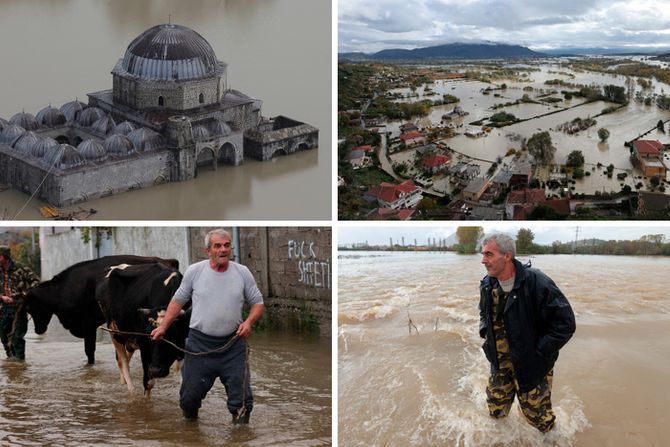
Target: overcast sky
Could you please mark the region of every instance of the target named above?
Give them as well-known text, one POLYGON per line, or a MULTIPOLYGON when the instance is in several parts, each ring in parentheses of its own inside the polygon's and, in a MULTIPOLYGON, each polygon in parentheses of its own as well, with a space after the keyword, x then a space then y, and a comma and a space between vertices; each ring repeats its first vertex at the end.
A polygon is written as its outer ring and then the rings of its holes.
MULTIPOLYGON (((426 244, 427 238, 447 238, 455 233, 457 226, 423 227, 413 225, 400 227, 379 226, 371 227, 340 227, 338 231, 338 245, 367 242, 371 245, 388 245, 392 236, 394 243, 401 243, 401 238, 405 237, 405 245, 413 245, 416 238, 418 244, 426 244)), ((670 241, 670 226, 604 226, 600 225, 594 226, 590 224, 586 226, 579 225, 579 239, 586 239, 595 238, 607 240, 634 240, 649 234, 664 234, 667 241, 670 241)), ((513 225, 493 226, 486 224, 485 232, 501 231, 515 236, 520 228, 531 228, 535 236, 534 242, 543 245, 548 245, 555 241, 568 242, 574 240, 577 225, 548 226, 544 225, 513 225)))
POLYGON ((339 52, 361 51, 369 53, 388 48, 413 48, 453 42, 488 41, 523 45, 538 51, 556 48, 577 47, 670 47, 670 0, 433 0, 338 0, 339 36, 339 52))

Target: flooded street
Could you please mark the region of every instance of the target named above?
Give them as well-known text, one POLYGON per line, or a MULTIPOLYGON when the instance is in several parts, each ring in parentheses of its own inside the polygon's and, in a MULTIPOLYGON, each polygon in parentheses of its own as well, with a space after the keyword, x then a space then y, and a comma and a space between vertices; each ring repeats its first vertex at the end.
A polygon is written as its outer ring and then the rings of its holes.
MULTIPOLYGON (((56 0, 0 1, 0 36, 4 42, 13 42, 2 49, 2 66, 13 68, 0 71, 0 117, 7 120, 22 111, 34 114, 50 104, 57 107, 76 98, 86 103, 86 94, 112 88, 112 69, 133 39, 154 25, 171 22, 192 28, 210 43, 218 59, 228 64, 227 86, 263 101, 262 114, 268 117, 282 115, 306 122, 319 129, 319 148, 262 163, 248 158, 238 167, 220 164, 217 171, 199 167, 197 178, 186 182, 167 184, 66 206, 64 211, 93 208, 98 212, 90 218, 103 220, 130 219, 157 220, 176 219, 328 219, 331 214, 331 78, 331 3, 305 0, 199 0, 184 2, 180 0, 120 1, 111 2, 80 0, 64 2, 56 0)), ((38 210, 44 203, 16 190, 3 190, 0 184, 0 219, 42 219, 38 210)))
POLYGON ((0 444, 18 446, 66 445, 71 446, 109 445, 175 446, 179 445, 282 446, 295 445, 314 446, 331 444, 331 361, 330 340, 270 332, 252 335, 250 342, 251 382, 255 397, 255 403, 249 426, 234 426, 225 404, 225 390, 218 380, 205 400, 197 422, 184 421, 178 403, 180 376, 173 371, 166 379, 158 379, 149 400, 141 395, 142 374, 139 353, 134 356, 131 365, 132 378, 139 391, 136 396, 129 396, 125 385, 121 385, 112 345, 107 334, 100 331, 95 366, 86 366, 82 340, 76 339, 64 331, 57 321, 53 321, 45 336, 36 336, 30 326, 27 338, 27 363, 23 364, 0 360, 0 444))
MULTIPOLYGON (((544 436, 526 422, 517 407, 502 421, 488 417, 485 389, 490 367, 482 351, 478 328, 479 281, 486 274, 478 255, 458 255, 454 253, 435 253, 339 252, 339 307, 338 311, 339 443, 350 446, 384 445, 509 446, 663 446, 670 437, 665 412, 670 401, 665 390, 670 369, 670 303, 665 286, 658 280, 660 272, 668 272, 668 258, 652 257, 541 255, 531 257, 532 265, 550 275, 571 302, 577 321, 577 332, 560 353, 554 372, 552 401, 557 417, 556 429, 544 436)), ((521 256, 522 263, 530 258, 521 256)))
MULTIPOLYGON (((574 71, 563 66, 546 62, 532 68, 540 71, 528 71, 527 82, 519 82, 512 80, 497 80, 491 84, 476 81, 454 80, 438 80, 428 86, 438 95, 426 95, 426 84, 416 90, 417 96, 412 96, 409 88, 394 89, 390 92, 403 95, 399 101, 414 102, 426 99, 436 100, 446 93, 460 98, 458 103, 433 107, 428 116, 414 120, 420 127, 438 126, 444 114, 459 106, 470 115, 455 118, 452 122, 458 135, 442 140, 456 152, 481 160, 476 161, 485 173, 497 157, 504 157, 509 149, 521 149, 520 138, 529 138, 536 132, 548 130, 556 148, 555 163, 564 164, 571 151, 581 150, 585 159, 585 170, 591 174, 576 181, 576 192, 588 193, 618 191, 625 185, 633 187, 641 180, 641 171, 631 165, 629 149, 623 144, 652 129, 644 138, 658 140, 664 144, 670 143, 669 135, 654 129, 659 120, 670 120, 670 111, 660 109, 654 105, 646 106, 633 100, 626 106, 615 112, 596 117, 597 125, 570 136, 556 128, 560 125, 578 118, 592 117, 617 104, 601 101, 585 104, 583 98, 564 99, 561 90, 575 90, 575 88, 544 84, 549 80, 557 79, 573 84, 626 86, 626 76, 574 71), (474 138, 464 135, 469 123, 488 117, 499 112, 506 112, 526 121, 499 128, 494 128, 482 137, 474 138), (521 103, 493 109, 493 106, 517 101, 527 94, 531 100, 539 100, 553 90, 557 92, 550 97, 560 100, 554 104, 521 103), (629 175, 624 181, 607 177, 604 168, 597 166, 598 162, 605 166, 613 163, 616 173, 626 171, 629 175), (602 143, 596 132, 603 127, 610 131, 609 139, 602 143), (493 89, 505 82, 507 89, 484 92, 487 87, 493 89), (557 112, 546 116, 533 118, 551 112, 557 112)), ((410 150, 391 155, 391 159, 396 163, 408 162, 411 166, 415 152, 410 150)), ((644 95, 661 94, 669 89, 668 85, 654 81, 652 88, 643 91, 644 95)), ((399 134, 399 126, 405 121, 388 121, 385 128, 396 138, 399 134)), ((636 91, 642 91, 635 76, 631 78, 636 91)), ((670 155, 666 153, 663 157, 666 164, 670 161, 670 155)))

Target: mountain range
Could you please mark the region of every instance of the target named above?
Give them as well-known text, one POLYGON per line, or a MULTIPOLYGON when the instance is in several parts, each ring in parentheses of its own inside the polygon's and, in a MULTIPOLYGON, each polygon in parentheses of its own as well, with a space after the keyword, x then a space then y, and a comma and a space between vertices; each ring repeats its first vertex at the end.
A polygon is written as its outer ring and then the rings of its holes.
POLYGON ((546 57, 545 53, 539 53, 522 46, 497 43, 451 43, 441 45, 411 49, 387 49, 371 54, 357 52, 353 53, 339 53, 337 58, 352 60, 410 60, 433 59, 486 59, 529 58, 546 57))

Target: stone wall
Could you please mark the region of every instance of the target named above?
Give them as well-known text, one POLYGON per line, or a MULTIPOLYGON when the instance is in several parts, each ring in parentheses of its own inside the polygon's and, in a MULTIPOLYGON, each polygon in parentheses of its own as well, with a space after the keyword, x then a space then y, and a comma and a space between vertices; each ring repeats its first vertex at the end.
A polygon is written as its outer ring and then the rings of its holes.
MULTIPOLYGON (((239 262, 248 267, 254 276, 265 298, 266 310, 265 320, 268 325, 317 333, 327 336, 331 336, 332 288, 332 233, 329 227, 239 227, 239 262)), ((203 248, 205 235, 211 228, 191 228, 191 247, 192 263, 207 258, 203 248)), ((232 233, 232 229, 224 227, 228 231, 232 233)))
POLYGON ((218 77, 197 80, 177 82, 171 81, 145 81, 125 78, 117 75, 113 75, 113 93, 115 101, 129 106, 136 109, 155 108, 163 107, 167 109, 178 111, 187 110, 211 104, 217 104, 220 98, 219 81, 218 77), (163 98, 162 107, 159 102, 159 97, 163 98), (200 102, 200 94, 203 94, 203 102, 200 102))
POLYGON ((272 130, 262 127, 257 130, 252 130, 245 132, 245 137, 244 148, 245 156, 249 156, 264 161, 271 159, 276 155, 287 155, 300 150, 318 148, 318 130, 312 126, 281 116, 277 116, 273 121, 272 130))

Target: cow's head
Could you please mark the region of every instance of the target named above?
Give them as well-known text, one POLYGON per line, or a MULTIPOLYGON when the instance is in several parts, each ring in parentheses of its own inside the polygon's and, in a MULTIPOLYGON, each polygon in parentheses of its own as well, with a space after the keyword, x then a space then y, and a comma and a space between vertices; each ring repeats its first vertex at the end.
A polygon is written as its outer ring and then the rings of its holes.
MULTIPOLYGON (((165 341, 160 340, 152 343, 151 360, 148 371, 149 379, 165 377, 169 374, 170 368, 175 361, 184 359, 184 353, 165 341)), ((184 350, 185 340, 188 333, 191 310, 186 311, 182 311, 172 323, 165 334, 164 339, 168 340, 184 350)), ((146 319, 146 324, 152 328, 157 327, 161 323, 165 313, 165 308, 158 309, 139 309, 140 314, 146 319)))
POLYGON ((28 291, 25 299, 26 309, 33 319, 35 331, 38 334, 44 334, 53 315, 53 310, 48 303, 48 300, 42 299, 42 295, 49 291, 40 286, 36 286, 28 291))

